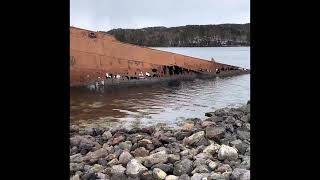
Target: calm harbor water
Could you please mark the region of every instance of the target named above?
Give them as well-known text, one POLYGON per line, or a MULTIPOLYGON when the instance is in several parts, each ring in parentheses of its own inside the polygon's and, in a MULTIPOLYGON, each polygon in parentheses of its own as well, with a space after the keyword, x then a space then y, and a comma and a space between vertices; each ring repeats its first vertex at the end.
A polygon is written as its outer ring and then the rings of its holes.
MULTIPOLYGON (((130 127, 148 125, 154 125, 160 123, 164 123, 170 126, 174 126, 178 125, 188 118, 205 118, 204 113, 220 108, 228 106, 238 106, 247 102, 250 98, 250 74, 244 75, 206 80, 198 79, 176 83, 163 82, 151 85, 124 88, 110 89, 105 89, 98 91, 94 91, 84 88, 72 88, 70 96, 70 118, 72 124, 98 124, 101 126, 126 126, 130 127)), ((208 48, 155 48, 161 50, 173 52, 206 59, 213 57, 216 61, 246 68, 250 68, 250 47, 210 47, 208 48)))

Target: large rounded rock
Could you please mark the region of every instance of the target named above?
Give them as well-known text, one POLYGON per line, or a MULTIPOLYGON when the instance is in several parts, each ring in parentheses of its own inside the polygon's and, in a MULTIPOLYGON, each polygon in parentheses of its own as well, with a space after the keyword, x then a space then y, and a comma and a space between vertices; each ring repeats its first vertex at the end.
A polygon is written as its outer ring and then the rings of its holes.
POLYGON ((154 168, 153 171, 153 177, 156 179, 165 179, 165 178, 167 175, 165 172, 158 168, 154 168))
POLYGON ((133 151, 132 150, 132 154, 136 157, 144 157, 149 155, 149 151, 143 147, 140 147, 138 148, 133 151))
POLYGON ((224 137, 226 130, 224 127, 220 126, 221 127, 208 126, 206 129, 206 136, 208 139, 212 139, 213 140, 218 141, 222 138, 224 137))
POLYGON ((182 161, 175 163, 174 168, 173 174, 177 176, 179 176, 183 174, 190 174, 192 170, 192 161, 188 159, 183 159, 182 161))
POLYGON ((132 158, 133 160, 133 157, 129 152, 125 151, 123 151, 119 157, 119 163, 121 163, 124 167, 132 158))
POLYGON ((144 157, 144 164, 146 167, 150 167, 154 165, 155 164, 162 163, 166 163, 168 160, 168 156, 165 150, 161 150, 163 151, 160 151, 156 153, 150 155, 146 157, 144 157))
POLYGON ((224 159, 232 160, 236 160, 238 158, 238 154, 236 149, 232 147, 224 145, 222 145, 219 150, 218 153, 218 159, 221 160, 226 160, 224 159))
POLYGON ((109 149, 103 148, 101 148, 97 150, 96 151, 87 153, 86 156, 82 157, 81 160, 81 161, 85 161, 93 163, 97 162, 100 158, 103 158, 107 156, 109 152, 109 149))
POLYGON ((115 165, 111 167, 111 173, 110 171, 111 175, 117 175, 124 174, 124 173, 126 169, 127 168, 125 168, 121 165, 115 165))
POLYGON ((127 165, 126 174, 130 177, 137 177, 145 171, 149 170, 140 163, 140 162, 135 159, 132 159, 132 161, 131 159, 127 165))
POLYGON ((180 176, 179 179, 180 180, 190 180, 190 177, 186 174, 184 174, 180 176))
POLYGON ((204 131, 200 131, 200 132, 195 133, 192 135, 186 138, 184 138, 183 143, 183 144, 188 145, 192 145, 198 142, 202 139, 204 138, 205 133, 204 131))
POLYGON ((231 180, 250 180, 250 171, 245 169, 235 168, 232 173, 230 177, 231 180))

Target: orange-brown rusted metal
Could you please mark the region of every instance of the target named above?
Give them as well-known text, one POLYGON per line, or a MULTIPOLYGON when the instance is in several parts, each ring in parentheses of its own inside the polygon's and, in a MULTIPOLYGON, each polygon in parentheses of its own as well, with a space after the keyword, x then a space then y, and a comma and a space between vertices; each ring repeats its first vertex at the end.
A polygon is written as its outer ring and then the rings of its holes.
POLYGON ((141 72, 145 73, 156 74, 160 77, 170 76, 169 74, 164 72, 164 66, 175 66, 194 72, 210 74, 216 74, 217 69, 237 68, 237 67, 206 60, 168 52, 162 51, 120 42, 116 40, 113 36, 100 32, 95 32, 74 27, 70 27, 70 86, 82 86, 101 78, 105 78, 106 73, 115 75, 126 76, 137 76, 141 72))

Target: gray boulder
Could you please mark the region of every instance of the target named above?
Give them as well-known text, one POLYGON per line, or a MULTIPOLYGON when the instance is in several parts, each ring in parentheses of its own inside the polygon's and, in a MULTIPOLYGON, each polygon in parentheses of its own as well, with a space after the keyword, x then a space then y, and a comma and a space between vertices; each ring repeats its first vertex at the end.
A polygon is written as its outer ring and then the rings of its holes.
POLYGON ((131 159, 133 159, 133 157, 129 152, 125 151, 123 151, 119 157, 119 164, 120 162, 123 166, 127 166, 126 165, 131 159))
POLYGON ((127 165, 126 174, 130 177, 137 177, 143 173, 144 172, 149 170, 140 163, 140 162, 135 159, 133 159, 129 161, 127 165))
POLYGON ((184 138, 183 143, 183 144, 188 145, 192 145, 198 142, 202 139, 204 138, 205 134, 205 132, 204 131, 200 131, 200 132, 195 133, 192 135, 186 138, 184 138))
POLYGON ((206 136, 208 139, 212 139, 213 140, 218 141, 222 138, 224 137, 226 129, 225 128, 221 126, 220 127, 214 126, 216 127, 211 126, 207 126, 209 127, 206 127, 206 136))
POLYGON ((157 164, 151 167, 151 169, 158 168, 162 170, 168 174, 172 174, 173 172, 173 165, 171 164, 166 164, 161 163, 157 164))
POLYGON ((237 130, 237 137, 242 140, 245 140, 250 141, 250 132, 249 132, 242 128, 240 129, 239 127, 237 130))
POLYGON ((192 170, 192 161, 188 159, 184 159, 180 161, 176 163, 175 162, 173 174, 177 176, 179 176, 183 174, 190 174, 192 170))
POLYGON ((132 154, 136 157, 144 157, 149 155, 149 151, 143 147, 140 147, 138 148, 133 151, 132 150, 132 154))
POLYGON ((144 159, 143 163, 146 167, 150 167, 154 165, 155 164, 162 163, 166 163, 168 160, 168 156, 166 152, 167 151, 162 150, 163 151, 160 151, 156 153, 155 153, 143 158, 144 159))

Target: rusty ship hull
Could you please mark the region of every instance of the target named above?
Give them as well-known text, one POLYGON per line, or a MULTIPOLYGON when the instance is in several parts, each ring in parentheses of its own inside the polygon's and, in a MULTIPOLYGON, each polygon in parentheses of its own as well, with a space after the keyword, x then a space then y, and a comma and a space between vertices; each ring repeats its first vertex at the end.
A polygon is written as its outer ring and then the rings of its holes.
POLYGON ((243 68, 217 62, 178 54, 139 46, 121 42, 117 40, 112 36, 102 32, 96 32, 74 27, 70 27, 70 87, 94 85, 102 85, 107 86, 112 85, 154 82, 166 80, 187 79, 191 79, 197 77, 211 77, 236 75, 249 73, 250 70, 243 68))

